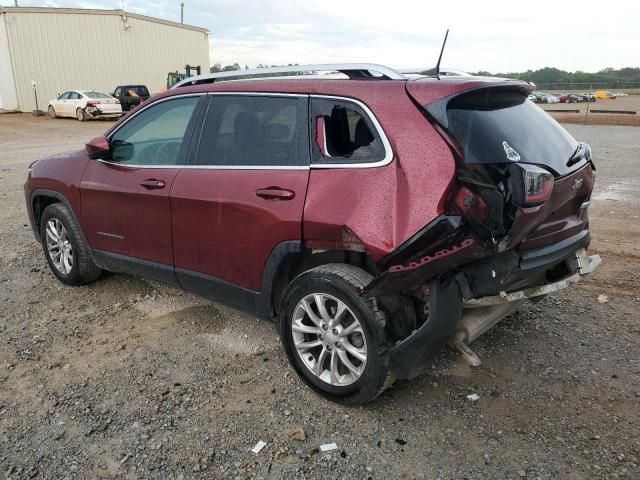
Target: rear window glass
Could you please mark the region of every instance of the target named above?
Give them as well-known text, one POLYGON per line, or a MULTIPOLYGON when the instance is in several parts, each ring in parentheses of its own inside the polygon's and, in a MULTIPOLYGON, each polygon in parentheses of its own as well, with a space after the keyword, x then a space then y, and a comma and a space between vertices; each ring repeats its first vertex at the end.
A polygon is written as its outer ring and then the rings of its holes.
POLYGON ((312 105, 313 121, 314 153, 313 163, 366 163, 382 161, 385 157, 385 150, 381 138, 366 113, 356 104, 340 100, 312 98, 312 105))
POLYGON ((111 98, 111 96, 105 93, 96 91, 86 91, 82 93, 89 98, 98 99, 106 99, 111 98))
POLYGON ((130 86, 125 88, 124 92, 126 96, 131 96, 138 97, 149 96, 149 92, 145 86, 130 86))
POLYGON ((449 130, 461 145, 467 163, 498 163, 519 161, 525 163, 537 164, 551 168, 561 176, 566 170, 566 164, 578 146, 577 141, 561 126, 544 111, 520 93, 503 91, 493 92, 485 89, 455 98, 448 103, 447 112, 449 130))

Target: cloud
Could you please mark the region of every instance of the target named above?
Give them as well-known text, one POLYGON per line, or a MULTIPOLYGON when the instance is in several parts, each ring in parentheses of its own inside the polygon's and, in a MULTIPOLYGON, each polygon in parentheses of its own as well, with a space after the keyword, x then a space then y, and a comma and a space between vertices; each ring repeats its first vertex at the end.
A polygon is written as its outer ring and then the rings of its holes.
MULTIPOLYGON (((640 42, 640 4, 633 0, 623 0, 597 10, 581 1, 559 3, 549 0, 540 0, 534 4, 501 0, 490 2, 465 1, 435 2, 408 0, 401 2, 370 0, 324 0, 320 3, 295 0, 185 0, 185 22, 210 29, 210 63, 230 64, 236 62, 242 65, 304 63, 325 63, 351 61, 381 63, 396 67, 409 66, 430 66, 435 63, 445 29, 452 28, 442 65, 473 71, 486 70, 497 72, 519 71, 550 66, 571 70, 595 71, 607 67, 639 66, 638 49, 640 42)), ((125 0, 126 10, 177 21, 181 16, 179 2, 166 0, 142 1, 125 0)), ((121 8, 121 0, 101 1, 48 0, 51 6, 121 8)), ((36 3, 22 0, 21 5, 36 3)))

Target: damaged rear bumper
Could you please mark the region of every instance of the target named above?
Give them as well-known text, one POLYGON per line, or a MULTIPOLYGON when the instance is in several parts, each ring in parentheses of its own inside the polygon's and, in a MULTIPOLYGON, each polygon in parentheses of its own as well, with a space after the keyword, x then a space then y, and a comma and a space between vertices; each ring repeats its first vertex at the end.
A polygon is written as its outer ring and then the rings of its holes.
POLYGON ((468 345, 530 299, 540 297, 568 287, 596 269, 602 260, 598 255, 588 256, 585 251, 590 239, 586 230, 564 242, 560 242, 549 248, 544 248, 520 254, 514 251, 505 252, 493 258, 484 258, 455 268, 428 282, 431 315, 428 321, 410 335, 389 349, 390 368, 396 379, 412 378, 423 372, 428 365, 428 361, 447 344, 459 351, 472 366, 478 366, 481 362, 468 345))

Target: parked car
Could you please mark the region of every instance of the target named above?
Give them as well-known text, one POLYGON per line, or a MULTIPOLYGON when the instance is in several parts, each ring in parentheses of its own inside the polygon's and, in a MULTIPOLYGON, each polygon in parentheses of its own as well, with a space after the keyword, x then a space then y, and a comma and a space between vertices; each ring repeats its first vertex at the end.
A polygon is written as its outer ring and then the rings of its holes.
POLYGON ((583 93, 577 93, 576 95, 580 98, 582 102, 595 102, 596 98, 594 94, 590 93, 586 93, 582 92, 583 93))
POLYGON ((76 90, 70 90, 50 101, 48 107, 48 114, 50 118, 63 117, 74 117, 81 121, 93 118, 106 117, 120 117, 122 114, 122 109, 119 101, 107 93, 91 90, 84 91, 76 90))
POLYGON ((571 93, 564 93, 566 94, 561 94, 558 98, 560 103, 577 103, 581 101, 581 97, 575 94, 571 93))
POLYGON ((598 99, 615 99, 616 95, 611 92, 607 91, 604 91, 600 90, 595 92, 595 97, 598 99))
POLYGON ((628 94, 623 92, 619 92, 612 94, 615 95, 616 99, 618 97, 624 97, 628 96, 628 94))
POLYGON ((547 98, 547 103, 551 103, 555 104, 556 103, 560 103, 560 99, 556 96, 552 94, 545 94, 547 98))
MULTIPOLYGON (((468 344, 531 298, 538 298, 576 282, 595 268, 600 259, 585 252, 590 242, 588 208, 595 177, 590 147, 577 141, 545 112, 526 101, 532 84, 517 80, 454 76, 411 80, 387 67, 358 65, 332 66, 350 76, 345 80, 293 77, 224 82, 224 73, 193 77, 150 100, 86 145, 86 151, 57 155, 31 163, 24 189, 29 219, 53 274, 65 285, 79 285, 97 280, 102 270, 131 273, 166 283, 275 321, 285 350, 294 370, 312 388, 337 402, 353 404, 373 400, 395 379, 415 378, 448 342, 473 366, 481 363, 468 344)), ((262 70, 268 74, 290 71, 291 67, 262 70)), ((317 72, 316 65, 299 68, 317 72)))
POLYGON ((113 97, 117 98, 120 102, 124 111, 128 111, 146 101, 150 96, 149 91, 145 85, 125 85, 116 87, 113 93, 113 97))
POLYGON ((537 92, 533 91, 528 97, 529 98, 535 103, 549 103, 549 100, 548 95, 542 92, 537 92))

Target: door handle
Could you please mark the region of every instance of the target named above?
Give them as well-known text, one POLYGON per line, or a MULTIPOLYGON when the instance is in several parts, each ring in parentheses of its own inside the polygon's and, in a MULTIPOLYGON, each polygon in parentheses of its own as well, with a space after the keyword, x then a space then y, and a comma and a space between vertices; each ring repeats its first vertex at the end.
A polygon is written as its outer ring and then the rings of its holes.
POLYGON ((157 189, 161 189, 165 187, 165 182, 161 180, 153 179, 148 179, 140 182, 139 184, 145 188, 149 190, 157 189))
POLYGON ((268 188, 259 189, 255 191, 256 196, 263 198, 267 200, 292 200, 295 196, 295 192, 291 190, 286 189, 282 189, 278 187, 266 187, 268 188))

